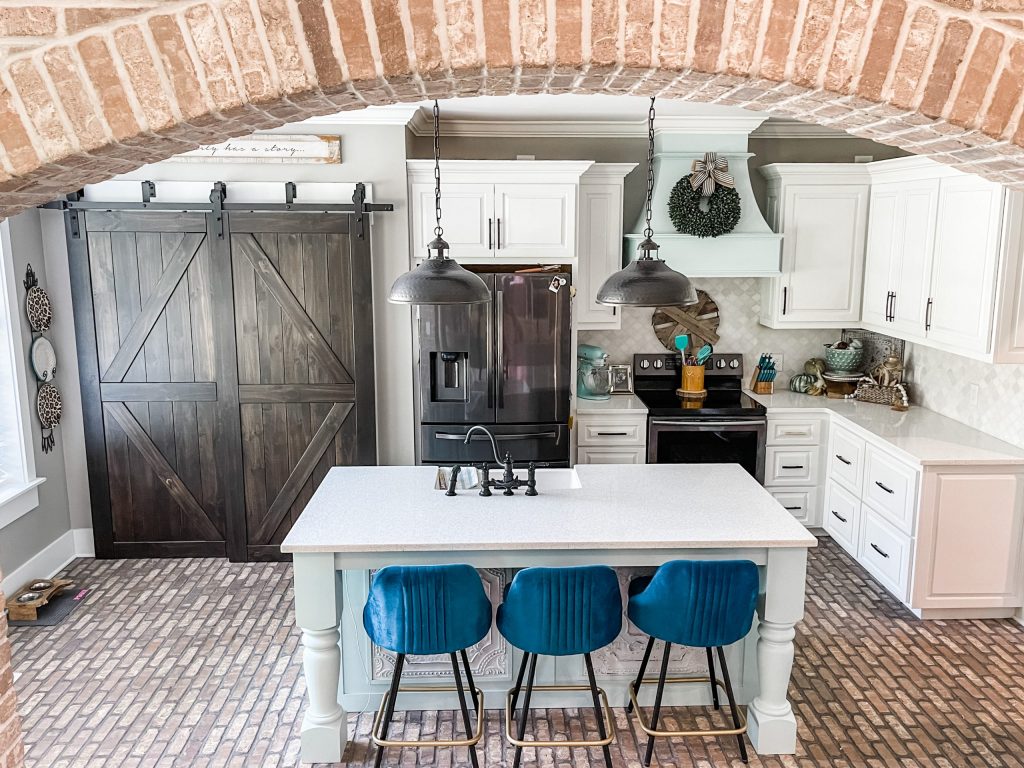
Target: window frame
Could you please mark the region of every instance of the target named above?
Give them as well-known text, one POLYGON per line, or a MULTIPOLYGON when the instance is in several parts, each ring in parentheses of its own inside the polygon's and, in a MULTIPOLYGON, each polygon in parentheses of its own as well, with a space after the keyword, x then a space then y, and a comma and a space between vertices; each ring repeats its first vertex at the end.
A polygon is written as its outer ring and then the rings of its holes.
POLYGON ((36 476, 34 440, 31 418, 31 398, 24 349, 19 288, 20 283, 15 273, 10 220, 0 221, 0 322, 6 326, 6 334, 0 333, 0 355, 8 358, 13 379, 9 387, 0 381, 0 396, 13 395, 15 410, 13 417, 20 444, 17 453, 20 466, 12 467, 13 481, 0 486, 0 530, 39 505, 38 488, 45 479, 36 476), (4 343, 3 335, 9 340, 4 343))

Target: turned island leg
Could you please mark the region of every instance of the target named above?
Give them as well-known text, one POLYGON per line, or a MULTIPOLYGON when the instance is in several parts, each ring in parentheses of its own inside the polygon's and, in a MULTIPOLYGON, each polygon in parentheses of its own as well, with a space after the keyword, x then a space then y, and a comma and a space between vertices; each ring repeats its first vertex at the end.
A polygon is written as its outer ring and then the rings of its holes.
POLYGON ((307 763, 335 763, 341 761, 347 742, 347 716, 339 701, 341 659, 339 626, 342 603, 341 573, 336 572, 333 553, 294 553, 293 563, 296 621, 302 631, 303 665, 307 689, 306 708, 301 729, 301 761, 307 763))
POLYGON ((769 549, 764 592, 759 598, 758 613, 760 620, 756 653, 758 666, 759 694, 748 707, 748 736, 758 754, 795 754, 797 728, 792 706, 787 698, 794 656, 795 624, 803 617, 804 607, 807 551, 803 549, 769 549))

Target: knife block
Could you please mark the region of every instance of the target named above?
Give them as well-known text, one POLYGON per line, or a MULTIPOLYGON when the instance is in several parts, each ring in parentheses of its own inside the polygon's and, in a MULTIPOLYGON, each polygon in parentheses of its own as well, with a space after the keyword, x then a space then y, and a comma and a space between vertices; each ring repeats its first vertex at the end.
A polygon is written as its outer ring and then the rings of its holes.
POLYGON ((769 395, 774 393, 774 381, 759 381, 760 368, 755 368, 755 369, 750 382, 750 389, 756 394, 769 395))

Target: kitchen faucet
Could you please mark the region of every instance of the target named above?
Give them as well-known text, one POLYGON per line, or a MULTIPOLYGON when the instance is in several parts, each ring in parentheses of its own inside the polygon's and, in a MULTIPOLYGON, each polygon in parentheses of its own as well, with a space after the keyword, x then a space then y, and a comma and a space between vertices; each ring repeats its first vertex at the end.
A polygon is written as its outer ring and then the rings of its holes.
MULTIPOLYGON (((492 496, 491 488, 502 489, 505 496, 512 496, 515 489, 526 486, 525 496, 537 496, 535 474, 536 464, 532 461, 528 466, 528 479, 524 481, 514 475, 514 465, 510 452, 506 452, 504 460, 500 458, 494 435, 485 427, 481 425, 475 425, 467 430, 464 443, 468 445, 474 432, 481 431, 487 435, 491 444, 494 460, 497 465, 503 467, 503 478, 499 480, 490 480, 489 475, 489 468, 486 460, 480 467, 482 474, 480 496, 492 496)), ((448 495, 454 495, 454 478, 449 489, 448 495)), ((458 468, 454 468, 453 473, 453 478, 457 476, 458 468)))

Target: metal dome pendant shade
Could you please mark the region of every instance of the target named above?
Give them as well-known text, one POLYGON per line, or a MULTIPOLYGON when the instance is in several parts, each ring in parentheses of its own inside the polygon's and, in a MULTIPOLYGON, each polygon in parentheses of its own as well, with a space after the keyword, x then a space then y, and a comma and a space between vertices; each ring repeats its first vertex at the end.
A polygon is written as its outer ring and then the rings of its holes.
POLYGON ((640 257, 619 271, 614 273, 602 284, 595 299, 600 304, 647 307, 670 306, 690 306, 696 304, 698 300, 696 289, 686 276, 672 269, 658 257, 659 246, 653 239, 653 231, 651 226, 653 186, 654 133, 655 100, 652 96, 648 116, 648 166, 645 239, 639 244, 640 257))
POLYGON ((465 269, 447 255, 449 246, 442 236, 441 218, 439 128, 439 109, 436 99, 433 106, 434 136, 435 215, 436 216, 435 237, 427 246, 428 256, 420 265, 398 277, 392 285, 388 298, 389 302, 403 304, 447 305, 474 304, 489 302, 491 298, 490 292, 483 280, 477 275, 465 269))

